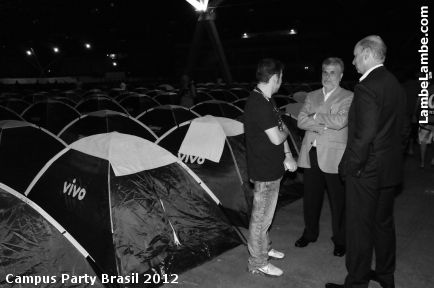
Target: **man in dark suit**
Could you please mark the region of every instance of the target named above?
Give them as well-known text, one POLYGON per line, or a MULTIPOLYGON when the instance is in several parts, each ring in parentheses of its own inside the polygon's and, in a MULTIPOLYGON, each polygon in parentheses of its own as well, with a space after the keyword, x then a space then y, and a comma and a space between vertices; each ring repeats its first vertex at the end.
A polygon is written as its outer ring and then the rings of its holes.
POLYGON ((396 238, 395 233, 393 211, 395 192, 403 177, 402 171, 403 161, 402 157, 405 140, 409 128, 405 108, 406 96, 404 91, 397 80, 383 65, 386 54, 386 47, 382 39, 378 36, 368 36, 357 43, 354 49, 354 57, 353 64, 362 76, 359 83, 354 88, 354 98, 349 112, 348 127, 348 141, 344 155, 339 168, 346 181, 346 241, 347 245, 346 264, 348 272, 344 285, 329 283, 325 284, 327 288, 349 287, 368 288, 370 279, 378 281, 383 288, 395 287, 394 281, 396 238), (375 252, 375 271, 371 271, 371 264, 374 250, 375 252))

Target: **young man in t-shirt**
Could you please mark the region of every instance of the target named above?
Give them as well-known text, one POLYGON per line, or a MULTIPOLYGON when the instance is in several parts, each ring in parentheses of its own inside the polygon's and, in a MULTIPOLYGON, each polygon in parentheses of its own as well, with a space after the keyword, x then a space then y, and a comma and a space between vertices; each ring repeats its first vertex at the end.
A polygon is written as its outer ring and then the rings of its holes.
POLYGON ((252 212, 249 229, 248 246, 250 257, 248 263, 248 268, 251 273, 258 273, 270 276, 281 276, 284 272, 267 261, 270 258, 284 259, 284 253, 271 249, 268 233, 275 211, 281 179, 286 169, 292 172, 297 169, 297 165, 291 154, 286 138, 289 134, 288 129, 282 121, 271 96, 278 91, 282 81, 283 63, 273 59, 264 59, 259 62, 256 73, 258 83, 256 87, 251 93, 246 103, 244 117, 247 152, 247 165, 249 177, 254 184, 254 195, 252 212))

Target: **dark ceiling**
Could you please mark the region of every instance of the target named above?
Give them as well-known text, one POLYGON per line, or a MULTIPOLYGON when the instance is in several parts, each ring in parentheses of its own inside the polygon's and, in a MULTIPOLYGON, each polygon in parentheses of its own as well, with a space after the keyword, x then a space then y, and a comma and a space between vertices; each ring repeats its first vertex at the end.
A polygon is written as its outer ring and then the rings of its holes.
MULTIPOLYGON (((25 57, 25 50, 32 47, 39 52, 41 58, 49 58, 52 46, 58 46, 65 55, 79 57, 87 53, 83 47, 84 42, 92 43, 92 56, 104 55, 113 52, 129 55, 146 54, 153 58, 161 58, 186 57, 186 51, 178 48, 191 43, 198 16, 197 12, 184 0, 121 0, 0 0, 0 34, 3 63, 11 58, 25 57)), ((392 59, 391 66, 409 65, 414 62, 419 41, 420 5, 415 1, 331 0, 327 1, 253 0, 210 0, 210 9, 214 9, 216 17, 215 23, 224 47, 229 50, 235 45, 239 48, 230 52, 229 60, 239 57, 233 53, 242 53, 241 46, 233 43, 242 42, 241 35, 245 32, 258 36, 258 42, 249 42, 253 45, 269 47, 270 54, 281 55, 272 51, 278 46, 285 47, 293 45, 300 45, 304 53, 303 58, 314 61, 328 54, 339 55, 349 61, 352 56, 352 48, 357 40, 369 34, 378 34, 382 36, 389 47, 392 59), (279 33, 292 28, 298 29, 297 42, 284 43, 275 39, 284 37, 279 33)), ((3 76, 7 67, 2 67, 3 76)), ((263 51, 257 54, 262 57, 263 51)))

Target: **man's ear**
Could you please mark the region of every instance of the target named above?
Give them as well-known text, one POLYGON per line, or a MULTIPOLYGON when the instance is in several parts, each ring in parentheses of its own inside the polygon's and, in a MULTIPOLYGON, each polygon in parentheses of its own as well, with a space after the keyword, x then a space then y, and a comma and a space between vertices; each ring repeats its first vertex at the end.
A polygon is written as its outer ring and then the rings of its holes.
POLYGON ((372 54, 372 51, 370 49, 366 48, 365 48, 362 53, 363 53, 363 60, 366 61, 369 59, 372 54))
POLYGON ((278 75, 277 74, 273 74, 270 78, 269 83, 277 83, 278 79, 278 75))

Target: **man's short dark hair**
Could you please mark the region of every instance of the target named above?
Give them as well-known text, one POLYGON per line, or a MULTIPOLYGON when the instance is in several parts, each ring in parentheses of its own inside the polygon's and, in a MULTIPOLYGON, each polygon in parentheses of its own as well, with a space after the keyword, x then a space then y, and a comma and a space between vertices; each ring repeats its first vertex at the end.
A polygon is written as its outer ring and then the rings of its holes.
POLYGON ((341 69, 342 74, 344 71, 344 64, 343 60, 337 57, 328 57, 330 58, 326 58, 322 63, 322 67, 327 66, 339 66, 341 69))
POLYGON ((282 72, 284 68, 284 66, 280 61, 270 58, 267 58, 260 60, 257 67, 256 76, 258 82, 267 83, 268 83, 271 77, 276 74, 277 74, 279 77, 282 72))

